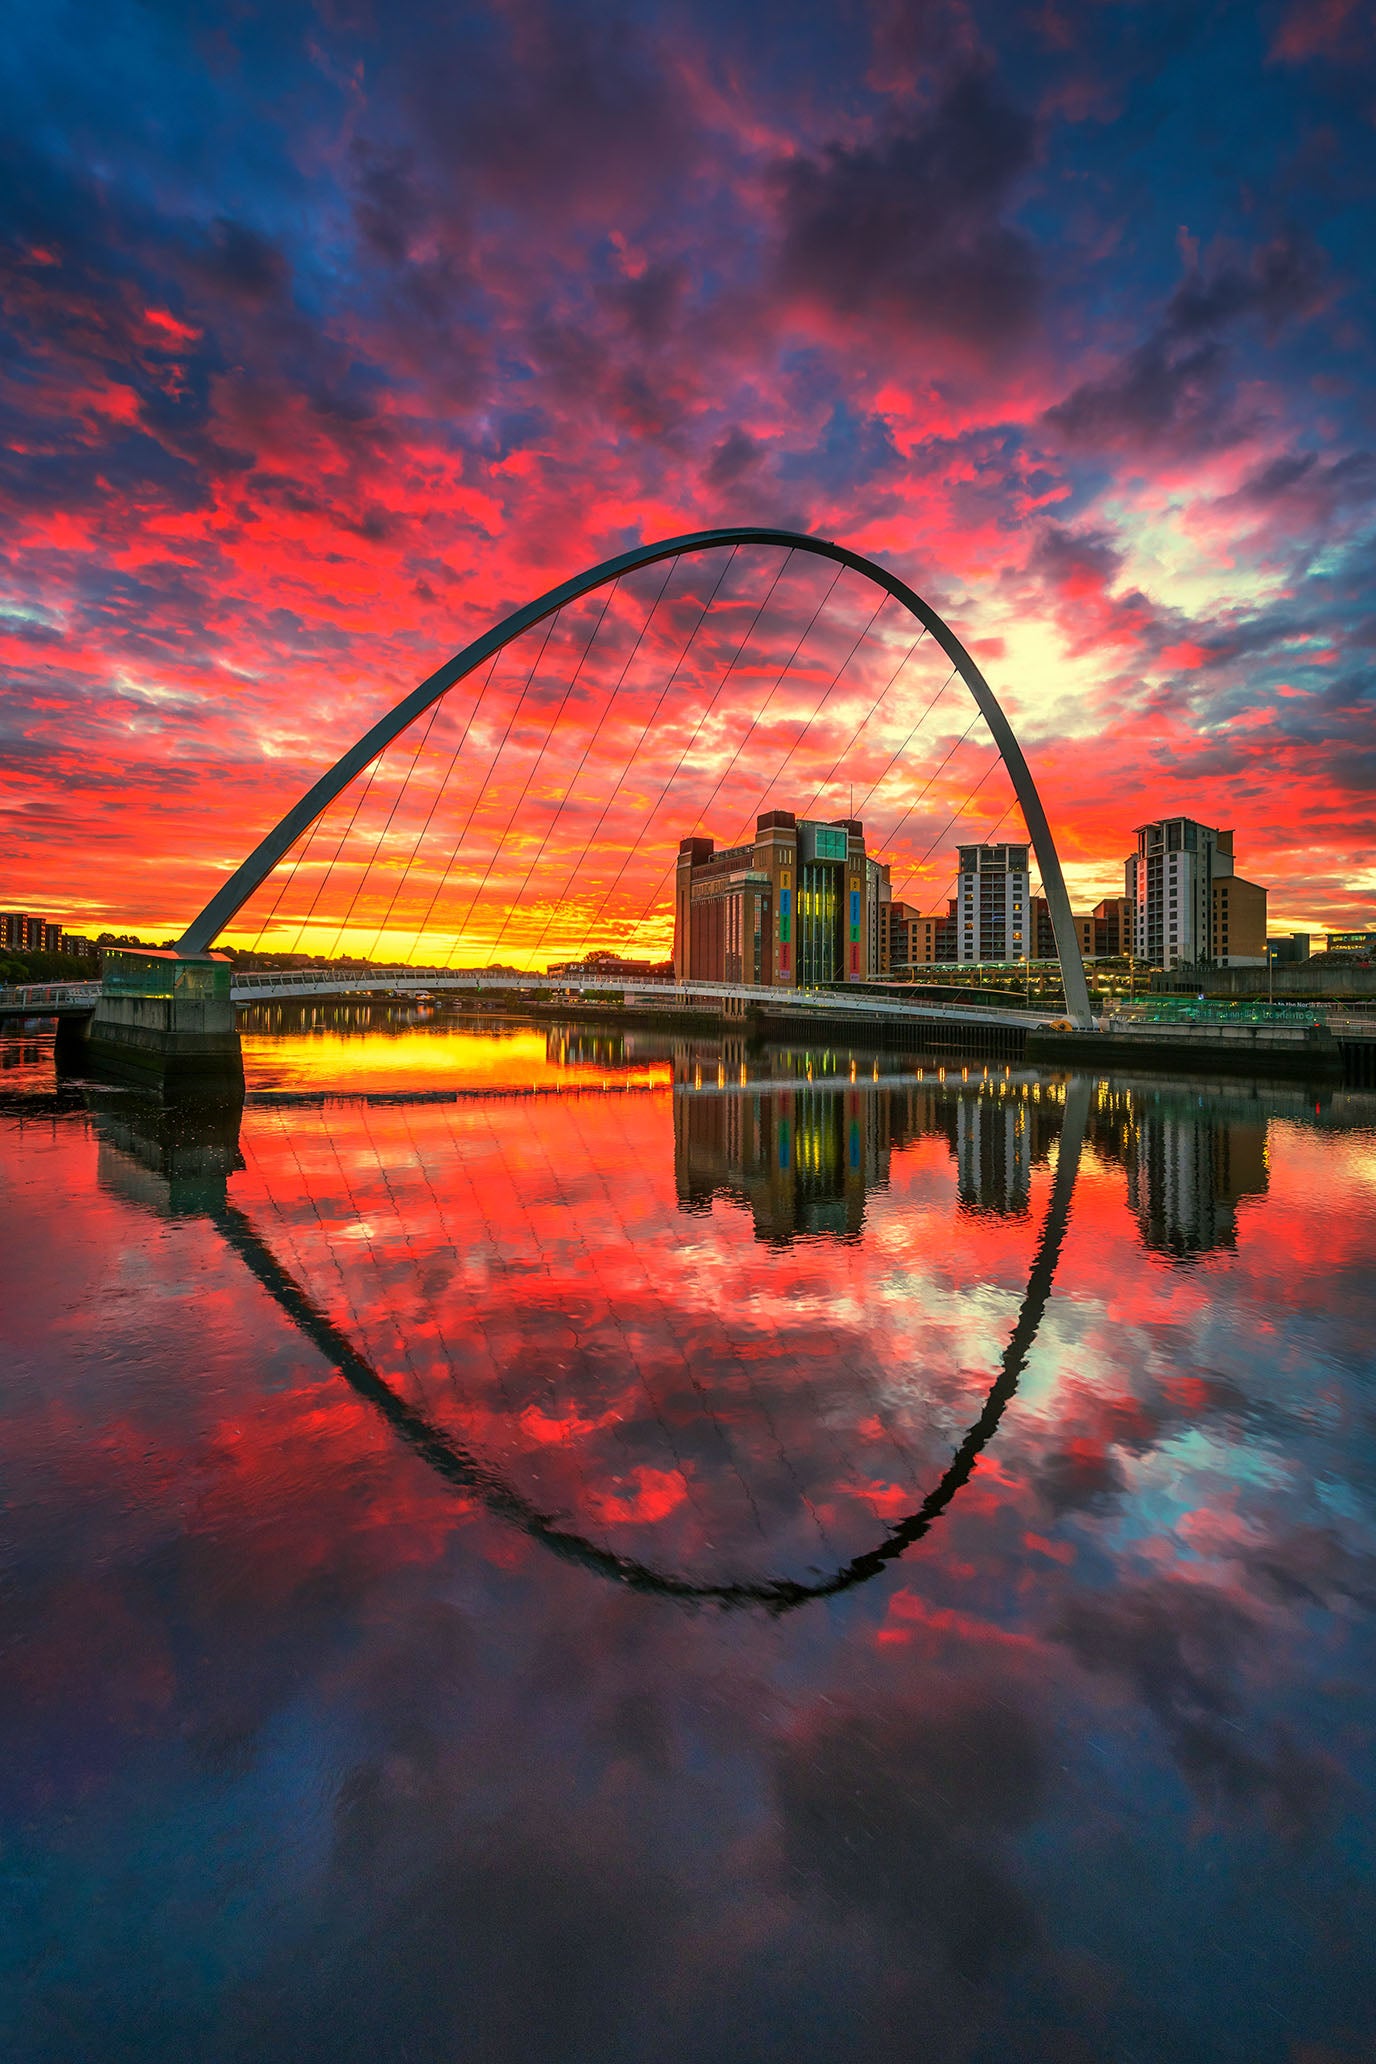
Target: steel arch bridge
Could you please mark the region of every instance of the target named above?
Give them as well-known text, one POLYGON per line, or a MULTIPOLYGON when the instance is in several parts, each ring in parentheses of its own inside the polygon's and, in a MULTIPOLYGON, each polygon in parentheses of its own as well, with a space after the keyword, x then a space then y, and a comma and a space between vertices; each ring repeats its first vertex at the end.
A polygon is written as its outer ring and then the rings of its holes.
POLYGON ((732 527, 695 532, 633 548, 562 583, 516 611, 460 651, 373 725, 288 811, 191 922, 177 944, 182 955, 203 954, 330 804, 398 737, 454 687, 526 631, 573 602, 641 568, 722 547, 771 546, 831 561, 856 573, 898 602, 946 654, 984 719, 1011 780, 1038 865, 1050 915, 1069 1017, 1077 1025, 1089 1026, 1092 1016, 1083 962, 1059 859, 1042 802, 1024 755, 997 698, 965 646, 935 610, 908 585, 877 562, 829 539, 774 528, 732 527))

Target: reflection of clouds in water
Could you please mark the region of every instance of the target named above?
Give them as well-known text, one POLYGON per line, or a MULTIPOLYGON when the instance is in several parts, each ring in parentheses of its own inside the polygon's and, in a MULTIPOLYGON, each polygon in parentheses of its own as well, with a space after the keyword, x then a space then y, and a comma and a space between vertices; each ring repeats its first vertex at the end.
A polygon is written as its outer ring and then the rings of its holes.
POLYGON ((1005 1843, 1031 1821, 1041 1803, 1046 1779, 1046 1750, 1027 1708, 1010 1702, 1008 1682, 971 1673, 896 1672, 866 1680, 862 1696, 824 1700, 777 1741, 775 1776, 784 1862, 793 1877, 898 1938, 904 1962, 978 1982, 994 1965, 1032 1949, 1040 1935, 1035 1913, 1005 1843))
MULTIPOLYGON (((1265 1331, 1288 1284, 1293 1183, 1315 1136, 1272 1147, 1268 1197, 1216 1265, 1153 1265, 1151 1295, 1118 1173, 1081 1188, 1033 1369, 966 1491, 900 1572, 787 1618, 683 1612, 547 1555, 417 1461, 278 1312, 203 1217, 150 1217, 155 1185, 95 1187, 89 1135, 67 1120, 7 1142, 0 1254, 33 1281, 62 1238, 60 1325, 26 1298, 8 1308, 0 1472, 25 1545, 5 1587, 0 1806, 25 1885, 14 1950, 36 1989, 0 2004, 10 2054, 268 2059, 689 2059, 1035 2064, 1147 2054, 1164 2064, 1369 2055, 1370 1820, 1358 1796, 1371 1779, 1372 1431, 1364 1390, 1369 1287, 1350 1266, 1351 1230, 1306 1262, 1304 1322, 1323 1354, 1292 1358, 1286 1327, 1265 1331)), ((491 1318, 533 1450, 577 1449, 590 1484, 638 1482, 636 1443, 660 1431, 643 1394, 630 1411, 623 1339, 590 1328, 611 1302, 645 1328, 692 1290, 667 1262, 649 1298, 644 1273, 518 1277, 532 1320, 500 1332, 496 1246, 472 1276, 464 1212, 424 1215, 390 1166, 410 1238, 342 1262, 348 1288, 408 1379, 390 1306, 488 1361, 450 1322, 445 1284, 491 1318)), ((841 1358, 803 1361, 775 1371, 771 1402, 809 1376, 825 1429, 807 1439, 810 1405, 783 1419, 791 1455, 836 1471, 844 1450, 875 1481, 885 1428, 861 1417, 841 1358)), ((350 1303, 310 1204, 347 1219, 348 1190, 302 1147, 313 1182, 288 1227, 347 1317, 350 1303)), ((693 1483, 723 1469, 695 1394, 663 1391, 694 1416, 693 1483)), ((736 1364, 705 1315, 701 1369, 735 1407, 736 1364)), ((965 1214, 962 1255, 984 1285, 989 1228, 965 1214)), ((793 1267, 799 1247, 774 1256, 733 1213, 736 1240, 763 1267, 793 1267)), ((503 1397, 461 1399, 497 1438, 503 1397)), ((363 1215, 377 1229, 400 1221, 383 1188, 363 1215)), ((903 1236, 871 1203, 864 1238, 903 1236)), ((756 1421, 725 1426, 748 1462, 756 1421)), ((584 1118, 587 1151, 619 1147, 584 1118)), ((637 1168, 644 1224, 659 1213, 637 1168)), ((1357 1212, 1340 1187, 1324 1209, 1357 1212)))
POLYGON ((1068 1600, 1053 1630, 1086 1669, 1121 1681, 1156 1720, 1182 1773, 1207 1804, 1257 1806, 1286 1838, 1312 1837, 1336 1807, 1337 1770, 1331 1758, 1300 1747, 1284 1723, 1244 1729, 1238 1717, 1245 1704, 1245 1677, 1262 1665, 1269 1631, 1264 1618, 1240 1597, 1185 1576, 1162 1576, 1120 1586, 1109 1596, 1083 1594, 1068 1600))
MULTIPOLYGON (((865 1580, 919 1538, 964 1484, 1000 1417, 1036 1336, 1066 1225, 1085 1120, 1085 1090, 1077 1085, 1066 1100, 1067 1143, 1063 1143, 1024 1297, 1001 1355, 964 1381, 967 1397, 948 1416, 968 1429, 959 1439, 930 1414, 916 1415, 913 1389, 859 1372, 838 1341, 802 1326, 785 1338, 742 1335, 735 1309, 703 1298, 701 1266, 685 1266, 669 1220, 643 1209, 636 1223, 660 1238, 653 1268, 629 1233, 624 1184, 595 1153, 577 1116, 563 1138, 540 1138, 549 1185, 531 1194, 522 1128, 489 1111, 458 1130, 444 1113, 436 1152, 419 1152, 413 1129, 440 1114, 406 1118, 409 1153, 389 1161, 364 1123, 396 1224, 372 1259, 382 1297, 351 1287, 302 1163, 302 1127, 250 1144, 247 1165, 293 1258, 286 1271, 237 1204, 221 1216, 226 1236, 288 1312, 435 1465, 545 1540, 603 1567, 613 1528, 630 1544, 618 1577, 731 1601, 790 1602, 865 1580), (491 1305, 439 1314, 417 1309, 406 1279, 424 1271, 415 1231, 427 1204, 447 1245, 453 1238, 441 1196, 446 1138, 450 1151, 475 1142, 490 1157, 489 1180, 471 1186, 503 1293, 491 1305), (603 1366, 623 1387, 593 1415, 573 1388, 581 1336, 600 1329, 621 1348, 603 1366), (566 1181, 582 1171, 611 1211, 581 1210, 574 1239, 554 1248, 545 1227, 574 1222, 566 1181), (581 1260, 580 1286, 596 1283, 605 1307, 570 1327, 566 1272, 581 1260), (301 1182, 284 1212, 264 1165, 287 1144, 301 1182), (470 1397, 483 1371, 458 1362, 450 1342, 483 1336, 489 1393, 475 1413, 470 1397), (345 1297, 292 1278, 323 1244, 345 1297), (405 1372, 366 1339, 372 1309, 394 1326, 405 1372), (517 1269, 492 1237, 491 1217, 516 1229, 517 1269), (491 1481, 484 1455, 500 1465, 505 1482, 491 1481)), ((844 1088, 842 1097, 817 1098, 823 1133, 838 1113, 856 1148, 852 1165, 863 1173, 860 1139, 890 1137, 893 1099, 844 1088)), ((759 1138, 779 1142, 784 1197, 805 1154, 793 1091, 750 1097, 759 1138)), ((779 1232, 776 1197, 765 1253, 735 1244, 734 1271, 817 1272, 815 1238, 799 1251, 779 1232)), ((904 1126, 937 1111, 946 1127, 945 1101, 923 1091, 904 1106, 904 1126)), ((348 1205, 357 1214, 370 1185, 357 1152, 348 1205)), ((681 1099, 675 1106, 676 1191, 683 1206, 681 1099)), ((883 1345, 902 1368, 913 1350, 891 1337, 883 1345)), ((714 1114, 732 1119, 738 1098, 708 1099, 714 1114)), ((950 1355, 938 1331, 926 1354, 950 1355)), ((716 1259, 724 1266, 729 1251, 718 1230, 716 1259)), ((852 1271, 857 1242, 844 1236, 852 1271)), ((642 1171, 643 1151, 623 1165, 642 1171)))

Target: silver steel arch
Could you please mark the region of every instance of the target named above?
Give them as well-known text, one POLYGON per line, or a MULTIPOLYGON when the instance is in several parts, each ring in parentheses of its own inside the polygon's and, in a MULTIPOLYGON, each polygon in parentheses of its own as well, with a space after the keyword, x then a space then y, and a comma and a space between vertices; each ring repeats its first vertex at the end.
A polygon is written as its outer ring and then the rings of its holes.
POLYGON ((965 683, 992 735, 1012 781, 1036 858, 1049 908, 1069 1016, 1076 1025, 1090 1025, 1092 1016, 1082 957, 1057 852, 1036 785, 1007 718, 978 666, 944 620, 904 582, 874 561, 832 541, 784 530, 747 527, 705 530, 633 548, 546 592, 476 639, 412 691, 321 776, 215 894, 177 942, 182 954, 204 953, 299 838, 341 792, 388 744, 462 679, 522 633, 566 605, 623 575, 659 561, 720 546, 773 545, 825 558, 861 574, 900 602, 937 642, 965 683))

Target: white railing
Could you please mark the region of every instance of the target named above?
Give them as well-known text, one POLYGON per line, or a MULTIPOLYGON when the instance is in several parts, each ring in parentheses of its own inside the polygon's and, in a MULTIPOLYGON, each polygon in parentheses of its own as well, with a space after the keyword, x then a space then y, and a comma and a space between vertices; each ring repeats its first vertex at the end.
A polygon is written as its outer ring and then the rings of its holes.
POLYGON ((620 994, 628 1001, 683 1008, 697 1001, 732 1001, 790 1008, 823 1015, 837 1014, 1019 1026, 1041 1026, 1052 1021, 1046 1014, 978 1006, 907 1002, 886 997, 770 987, 608 976, 562 977, 515 975, 425 973, 410 967, 345 974, 304 971, 245 972, 233 979, 231 995, 236 1005, 381 991, 412 996, 446 992, 493 993, 538 991, 556 994, 620 994))
POLYGON ((85 981, 27 984, 0 988, 0 1008, 36 1015, 62 1007, 93 1005, 100 995, 101 982, 85 981))
MULTIPOLYGON (((1044 1011, 899 999, 885 995, 692 981, 681 984, 670 978, 587 975, 580 977, 428 971, 406 966, 351 971, 247 970, 234 975, 230 994, 235 1005, 379 992, 414 997, 437 993, 522 993, 620 995, 629 1004, 688 1008, 697 1001, 732 1001, 812 1014, 880 1017, 888 1019, 1004 1025, 1031 1028, 1066 1022, 1064 1010, 1044 1011)), ((0 986, 0 1013, 31 1016, 93 1008, 102 990, 99 980, 0 986)), ((1336 1035, 1376 1035, 1376 1013, 1347 1005, 1317 1004, 1313 1015, 1336 1035)), ((1092 1030, 1128 1029, 1148 1005, 1139 998, 1135 1008, 1120 1001, 1109 1006, 1092 1030)))

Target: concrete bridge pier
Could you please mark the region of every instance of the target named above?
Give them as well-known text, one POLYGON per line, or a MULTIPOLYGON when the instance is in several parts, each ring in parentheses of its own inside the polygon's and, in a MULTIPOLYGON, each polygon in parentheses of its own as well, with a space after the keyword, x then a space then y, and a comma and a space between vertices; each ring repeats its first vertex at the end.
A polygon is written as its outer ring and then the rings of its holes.
POLYGON ((168 1093, 190 1092, 241 1099, 244 1083, 242 1056, 230 986, 231 967, 226 957, 216 953, 182 954, 174 950, 107 949, 100 995, 86 1036, 85 1065, 92 1072, 157 1088, 168 1093))
POLYGON ((90 1072, 90 1061, 88 1051, 88 1037, 91 1019, 89 1014, 83 1015, 72 1013, 60 1015, 56 1018, 54 1045, 54 1061, 59 1074, 83 1076, 90 1072))

